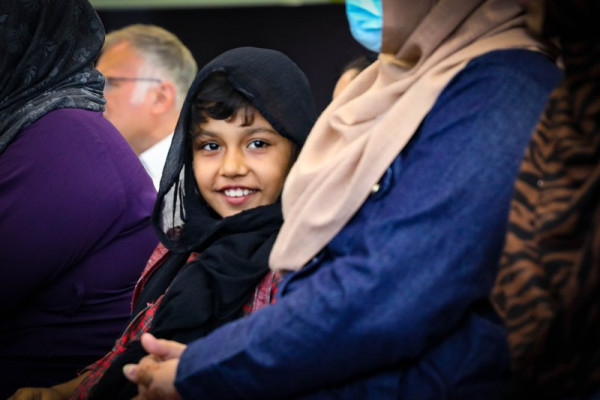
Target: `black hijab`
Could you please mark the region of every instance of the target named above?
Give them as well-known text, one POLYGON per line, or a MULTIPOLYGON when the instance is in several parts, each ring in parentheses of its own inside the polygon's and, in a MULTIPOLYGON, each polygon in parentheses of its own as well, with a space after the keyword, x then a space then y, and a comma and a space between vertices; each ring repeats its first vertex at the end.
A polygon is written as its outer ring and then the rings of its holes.
MULTIPOLYGON (((147 303, 155 300, 168 289, 157 310, 149 331, 158 337, 186 343, 206 335, 216 328, 241 316, 243 305, 249 301, 256 286, 268 271, 268 257, 282 222, 280 202, 251 209, 223 219, 209 208, 200 195, 194 178, 187 134, 190 130, 191 105, 204 80, 214 72, 224 73, 231 84, 248 99, 251 103, 277 131, 301 148, 316 118, 316 114, 309 84, 304 74, 288 57, 277 51, 254 48, 238 48, 224 53, 209 63, 199 72, 190 89, 182 110, 167 159, 153 216, 153 222, 161 241, 173 254, 150 278, 134 308, 133 316, 143 309, 147 303), (196 261, 185 263, 191 251, 202 254, 196 261)), ((129 399, 136 394, 137 388, 126 380, 121 372, 124 364, 137 362, 146 354, 138 340, 113 362, 93 391, 92 399, 129 399)))
POLYGON ((21 130, 52 110, 63 108, 79 108, 103 112, 105 101, 102 96, 104 77, 94 69, 94 63, 101 49, 104 39, 104 29, 98 16, 87 0, 1 0, 0 5, 0 87, 0 155, 21 130))

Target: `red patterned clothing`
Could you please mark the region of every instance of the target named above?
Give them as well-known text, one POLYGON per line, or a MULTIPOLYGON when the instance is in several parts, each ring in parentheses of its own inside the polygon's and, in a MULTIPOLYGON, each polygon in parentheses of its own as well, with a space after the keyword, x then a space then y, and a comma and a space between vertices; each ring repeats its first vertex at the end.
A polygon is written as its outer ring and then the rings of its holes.
MULTIPOLYGON (((102 358, 84 369, 82 373, 88 373, 70 398, 80 400, 88 398, 92 388, 97 384, 116 357, 123 353, 132 342, 140 340, 142 334, 148 331, 151 325, 155 312, 165 295, 161 295, 155 303, 148 303, 146 308, 139 312, 127 327, 122 335, 115 343, 113 349, 102 358)), ((273 272, 268 272, 257 286, 252 298, 243 308, 244 317, 270 304, 274 303, 277 290, 276 286, 282 278, 273 272)), ((132 309, 148 279, 164 262, 170 254, 167 248, 160 242, 152 254, 135 288, 132 303, 132 309)), ((199 253, 192 253, 187 261, 193 261, 199 257, 199 253)))
POLYGON ((277 285, 282 279, 280 275, 273 272, 269 271, 257 286, 252 298, 243 308, 244 316, 247 316, 268 305, 275 303, 275 300, 277 292, 277 285))
POLYGON ((128 345, 132 342, 140 339, 141 335, 149 329, 156 309, 161 302, 163 295, 154 304, 150 304, 136 316, 128 326, 121 337, 116 341, 112 350, 99 360, 85 369, 89 373, 79 385, 71 397, 71 399, 86 399, 94 385, 96 385, 116 357, 125 351, 128 345))

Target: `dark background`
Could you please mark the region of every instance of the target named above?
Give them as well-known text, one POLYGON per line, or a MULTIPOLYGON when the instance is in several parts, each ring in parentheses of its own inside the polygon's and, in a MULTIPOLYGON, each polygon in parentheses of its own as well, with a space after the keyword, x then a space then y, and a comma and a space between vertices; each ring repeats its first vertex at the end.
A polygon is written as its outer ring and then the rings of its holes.
POLYGON ((318 112, 322 111, 329 102, 336 81, 344 65, 354 58, 366 52, 351 36, 345 14, 344 4, 328 4, 324 5, 227 8, 192 8, 129 10, 98 10, 107 32, 135 23, 156 24, 174 33, 190 48, 200 68, 214 57, 231 48, 242 46, 250 46, 270 48, 283 52, 296 62, 306 74, 311 84, 318 112))

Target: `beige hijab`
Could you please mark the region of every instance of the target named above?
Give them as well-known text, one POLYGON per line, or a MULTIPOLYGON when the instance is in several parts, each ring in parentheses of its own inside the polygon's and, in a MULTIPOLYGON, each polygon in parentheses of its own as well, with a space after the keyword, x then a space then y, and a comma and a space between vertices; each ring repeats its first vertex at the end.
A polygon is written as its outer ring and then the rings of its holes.
POLYGON ((377 61, 359 75, 326 109, 315 124, 297 161, 289 174, 282 194, 284 222, 271 254, 270 261, 271 269, 279 271, 298 270, 320 251, 344 227, 365 201, 375 185, 415 132, 445 86, 474 57, 499 49, 521 48, 541 50, 542 45, 529 36, 524 26, 523 10, 515 0, 383 0, 384 21, 382 52, 377 61))

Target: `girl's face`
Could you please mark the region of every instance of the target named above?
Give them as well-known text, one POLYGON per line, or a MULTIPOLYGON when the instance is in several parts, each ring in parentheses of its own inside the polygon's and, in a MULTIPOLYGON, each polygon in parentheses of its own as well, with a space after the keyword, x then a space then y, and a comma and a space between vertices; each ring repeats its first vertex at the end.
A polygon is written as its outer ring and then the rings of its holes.
POLYGON ((292 142, 276 132, 260 113, 256 111, 253 123, 243 127, 243 112, 239 111, 234 120, 217 120, 210 118, 200 126, 193 140, 193 166, 196 182, 202 196, 212 209, 222 217, 227 217, 251 208, 274 203, 281 194, 284 182, 292 163, 292 142))

